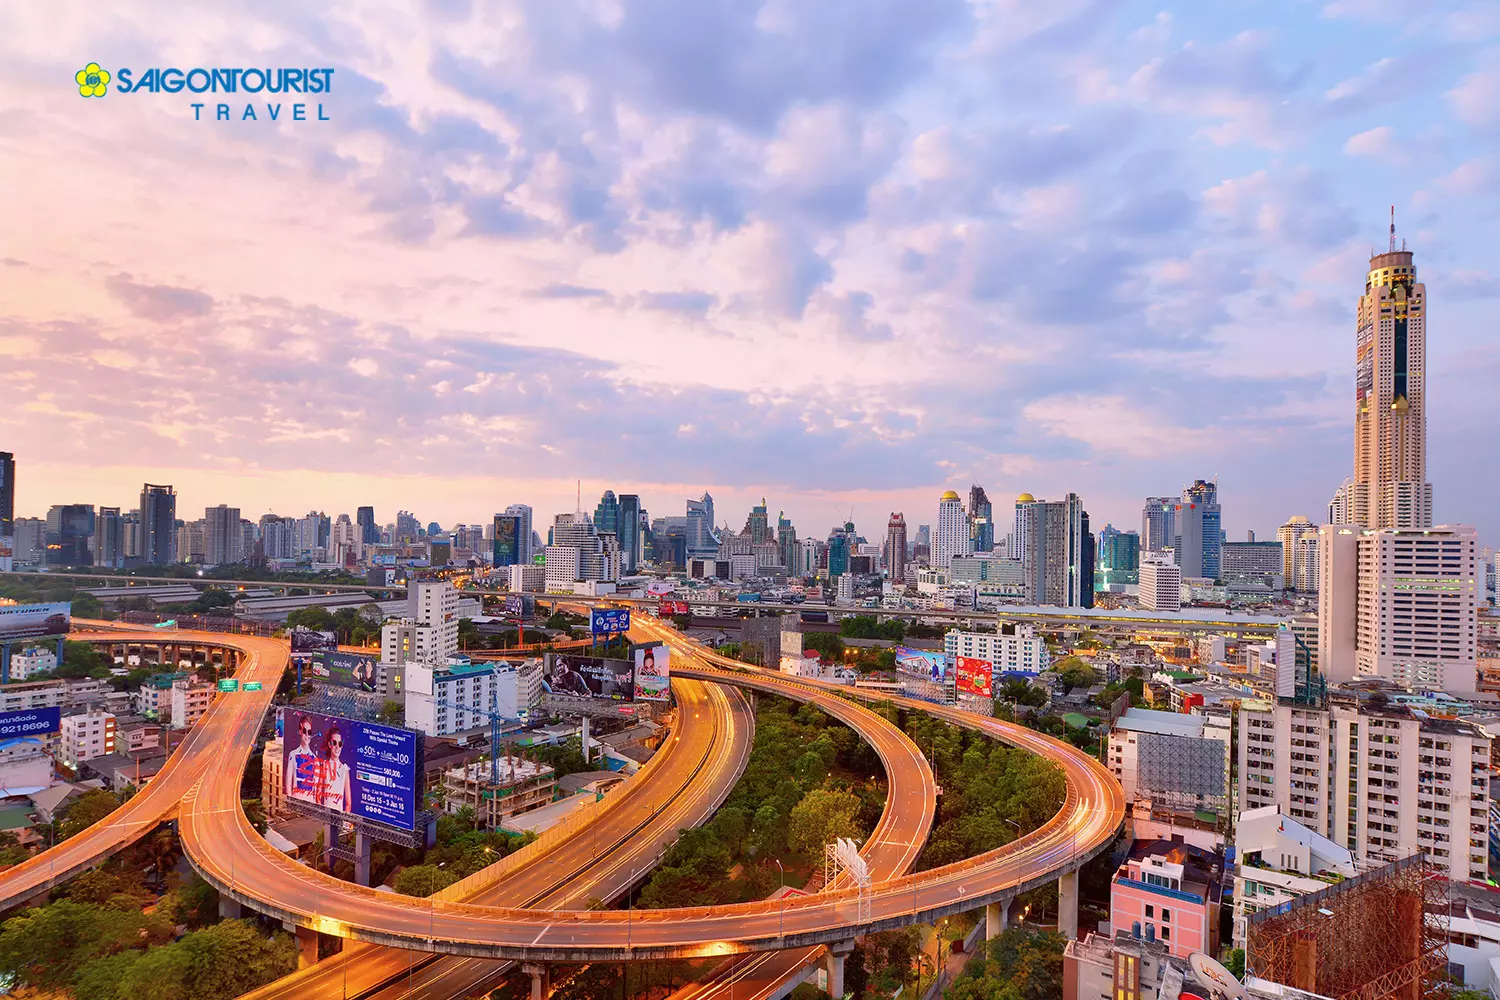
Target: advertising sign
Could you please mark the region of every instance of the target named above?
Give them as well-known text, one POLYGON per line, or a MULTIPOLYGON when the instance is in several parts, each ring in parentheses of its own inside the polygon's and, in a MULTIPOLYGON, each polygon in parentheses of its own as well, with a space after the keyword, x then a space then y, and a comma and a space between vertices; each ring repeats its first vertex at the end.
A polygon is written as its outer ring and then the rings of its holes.
POLYGON ((8 642, 19 639, 61 635, 70 631, 71 603, 51 603, 46 604, 10 605, 0 607, 0 642, 8 642))
POLYGON ((520 563, 521 546, 520 542, 521 518, 517 515, 496 515, 494 521, 494 535, 492 557, 492 565, 498 567, 514 565, 520 563))
POLYGON ((664 618, 679 615, 690 614, 690 607, 687 601, 663 599, 659 602, 658 615, 664 618))
POLYGON ((292 654, 308 654, 322 650, 336 650, 338 645, 336 634, 332 632, 316 631, 299 627, 293 629, 290 634, 291 650, 292 654))
POLYGON ((947 657, 945 653, 938 651, 921 650, 899 645, 894 648, 896 664, 899 669, 908 673, 919 674, 939 682, 944 679, 947 657))
POLYGON ((61 709, 55 706, 46 708, 0 712, 0 739, 5 739, 51 733, 60 731, 61 709))
POLYGON ((635 660, 634 679, 636 699, 649 701, 668 701, 670 696, 670 647, 663 644, 635 649, 635 660))
POLYGON ((981 659, 959 656, 956 660, 956 690, 961 693, 989 698, 993 698, 993 669, 990 661, 981 659))
POLYGON ((372 693, 376 688, 376 672, 378 657, 373 654, 356 653, 321 650, 312 654, 311 672, 313 681, 372 693))
POLYGON ((282 712, 285 792, 290 803, 305 803, 408 830, 414 829, 420 793, 422 744, 419 732, 288 708, 282 712))
POLYGON ((549 653, 545 681, 548 691, 553 694, 616 701, 630 701, 634 699, 634 665, 633 661, 549 653))
POLYGON ((507 614, 522 616, 535 615, 535 597, 529 594, 513 593, 506 595, 504 606, 507 614))
POLYGON ((593 608, 590 613, 590 632, 594 635, 609 635, 625 633, 630 629, 630 608, 593 608))

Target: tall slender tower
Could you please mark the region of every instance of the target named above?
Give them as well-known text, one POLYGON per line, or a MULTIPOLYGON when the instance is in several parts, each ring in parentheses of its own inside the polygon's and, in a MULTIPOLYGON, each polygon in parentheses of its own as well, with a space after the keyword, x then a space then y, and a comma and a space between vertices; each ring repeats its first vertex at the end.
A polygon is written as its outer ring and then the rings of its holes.
POLYGON ((1350 521, 1367 528, 1426 528, 1432 525, 1432 489, 1426 478, 1425 455, 1425 285, 1418 281, 1412 253, 1396 241, 1393 208, 1388 251, 1370 258, 1364 295, 1359 299, 1357 324, 1355 443, 1354 475, 1345 506, 1350 521))

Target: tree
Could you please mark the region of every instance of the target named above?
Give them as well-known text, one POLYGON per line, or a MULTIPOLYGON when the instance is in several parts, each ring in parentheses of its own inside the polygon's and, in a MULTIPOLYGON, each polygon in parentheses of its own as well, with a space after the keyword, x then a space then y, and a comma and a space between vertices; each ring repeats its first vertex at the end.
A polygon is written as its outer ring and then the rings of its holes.
POLYGON ((975 959, 968 963, 959 977, 945 993, 945 1000, 1055 1000, 1063 994, 1062 954, 1066 939, 1055 932, 1013 926, 998 937, 983 944, 975 959))
POLYGON ((377 720, 385 724, 398 725, 404 720, 404 707, 402 703, 394 700, 386 700, 379 711, 377 720))
POLYGON ((750 822, 743 810, 732 806, 725 806, 716 813, 710 825, 715 834, 730 850, 732 855, 737 856, 742 852, 746 835, 749 829, 750 822))
POLYGON ((64 814, 58 828, 58 840, 66 840, 103 819, 115 810, 120 803, 116 796, 107 790, 96 789, 85 793, 72 803, 64 814))
POLYGON ((65 899, 21 914, 6 921, 0 929, 0 971, 14 976, 19 983, 45 990, 59 989, 70 983, 79 969, 92 960, 155 940, 167 940, 172 930, 160 917, 148 917, 137 910, 115 909, 65 899))
POLYGON ((1245 973, 1245 966, 1246 954, 1244 949, 1234 948, 1229 951, 1224 964, 1227 970, 1238 979, 1243 980, 1245 973))
POLYGON ((785 828, 782 823, 782 816, 774 804, 766 803, 756 810, 752 819, 752 827, 754 842, 758 853, 762 856, 774 856, 780 853, 786 843, 785 828))
POLYGON ((822 789, 815 789, 807 794, 792 810, 788 818, 787 841, 792 850, 812 858, 820 856, 825 845, 840 837, 858 837, 861 832, 858 822, 861 804, 858 796, 851 792, 822 789))
POLYGON ((842 660, 845 646, 839 636, 829 633, 811 632, 803 635, 803 646, 805 651, 815 651, 826 660, 842 660))
POLYGON ((710 828, 681 829, 677 840, 664 856, 653 876, 640 893, 637 904, 646 908, 661 908, 717 904, 729 901, 732 888, 728 878, 731 861, 729 850, 710 828))
POLYGON ((421 864, 404 869, 396 878, 393 887, 397 892, 408 896, 425 897, 449 886, 460 879, 458 874, 432 864, 421 864))
POLYGON ((174 943, 142 953, 128 953, 92 963, 80 972, 75 981, 79 1000, 231 1000, 296 969, 297 959, 296 945, 289 935, 262 936, 251 921, 229 920, 192 933, 174 943))

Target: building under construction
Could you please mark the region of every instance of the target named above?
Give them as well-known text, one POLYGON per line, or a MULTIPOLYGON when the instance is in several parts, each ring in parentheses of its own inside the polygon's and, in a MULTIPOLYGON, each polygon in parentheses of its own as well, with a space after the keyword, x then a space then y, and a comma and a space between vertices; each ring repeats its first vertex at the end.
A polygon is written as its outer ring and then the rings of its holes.
POLYGON ((445 811, 453 815, 466 806, 473 809, 477 825, 482 828, 498 830, 504 822, 514 816, 543 806, 552 801, 557 782, 554 768, 541 762, 507 754, 494 762, 500 780, 496 783, 491 761, 481 760, 448 770, 444 775, 445 811))
POLYGON ((1447 882, 1420 853, 1364 873, 1322 890, 1253 914, 1248 920, 1246 974, 1338 1000, 1434 1000, 1445 995, 1447 882))

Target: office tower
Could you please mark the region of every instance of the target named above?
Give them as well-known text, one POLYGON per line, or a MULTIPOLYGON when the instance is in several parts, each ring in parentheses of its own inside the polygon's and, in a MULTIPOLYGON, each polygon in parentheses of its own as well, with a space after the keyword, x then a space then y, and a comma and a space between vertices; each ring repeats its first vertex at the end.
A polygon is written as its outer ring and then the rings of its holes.
POLYGON ((536 547, 534 543, 533 510, 531 506, 524 504, 510 504, 503 513, 521 518, 519 534, 522 544, 519 550, 520 554, 519 563, 531 563, 536 553, 536 547))
POLYGON ((776 540, 780 554, 781 562, 787 569, 790 576, 799 576, 799 552, 800 548, 795 527, 783 512, 779 512, 776 529, 776 540))
POLYGON ((768 509, 766 501, 763 497, 760 504, 751 508, 742 534, 748 536, 753 544, 767 541, 769 537, 768 509))
POLYGON ((397 544, 407 544, 415 541, 421 533, 421 528, 416 518, 410 511, 398 511, 395 523, 395 535, 392 541, 397 544))
POLYGON ((243 537, 240 525, 240 512, 238 508, 222 505, 205 509, 205 538, 204 559, 205 565, 212 566, 226 565, 243 561, 242 541, 243 537))
POLYGON ((889 579, 894 583, 904 583, 906 574, 906 525, 903 512, 894 512, 889 516, 885 555, 889 579))
POLYGON ((92 505, 81 504, 53 505, 47 514, 46 543, 46 565, 67 568, 91 566, 94 562, 91 548, 95 526, 95 513, 92 505))
POLYGON ((1030 505, 1036 501, 1032 494, 1023 492, 1017 497, 1014 507, 1014 517, 1008 554, 1009 558, 1025 562, 1025 552, 1029 530, 1030 505))
POLYGON ((597 504, 594 514, 594 523, 597 531, 602 532, 618 533, 619 517, 620 513, 618 500, 612 490, 605 490, 597 504))
POLYGON ((525 547, 523 535, 523 519, 519 514, 494 514, 492 540, 492 566, 498 569, 504 567, 523 564, 525 547))
POLYGON ((689 556, 709 557, 717 552, 718 540, 714 522, 715 513, 713 499, 706 490, 700 499, 686 501, 686 537, 689 556))
POLYGON ((969 529, 962 500, 956 492, 948 489, 940 498, 932 544, 931 566, 947 571, 950 567, 953 556, 968 555, 970 547, 969 529))
POLYGON ((552 542, 544 552, 547 584, 569 585, 575 582, 616 580, 618 572, 618 541, 613 533, 601 534, 586 513, 577 512, 555 515, 552 531, 552 542))
POLYGON ((1303 590, 1299 583, 1307 580, 1306 567, 1298 568, 1299 540, 1305 537, 1316 537, 1318 529, 1305 516, 1297 515, 1292 517, 1278 529, 1278 539, 1282 545, 1283 567, 1282 572, 1287 587, 1296 590, 1303 590))
POLYGON ((1359 676, 1384 678, 1406 687, 1474 691, 1477 681, 1478 540, 1476 530, 1466 526, 1438 526, 1427 528, 1387 528, 1360 532, 1358 539, 1358 591, 1356 669, 1359 676))
POLYGON ((1018 520, 1025 528, 1021 561, 1026 601, 1031 604, 1089 608, 1093 606, 1094 590, 1094 540, 1089 528, 1089 517, 1076 494, 1068 493, 1062 501, 1028 500, 1018 499, 1018 520))
POLYGON ((1347 521, 1368 528, 1425 528, 1432 524, 1432 487, 1426 480, 1425 451, 1425 284, 1418 282, 1411 251, 1396 247, 1393 216, 1389 251, 1371 257, 1364 291, 1357 308, 1354 476, 1346 495, 1347 521))
POLYGON ((1220 578, 1230 587, 1251 587, 1279 591, 1285 587, 1286 581, 1283 575, 1283 551, 1281 542, 1259 541, 1250 540, 1245 542, 1226 542, 1222 545, 1220 578))
POLYGON ((971 552, 988 553, 994 549, 994 522, 992 505, 983 487, 976 484, 971 486, 968 498, 968 513, 970 525, 971 552))
POLYGON ((361 543, 365 545, 375 545, 380 543, 380 530, 376 520, 373 506, 362 506, 357 509, 356 519, 359 530, 361 543))
POLYGON ((1222 531, 1216 483, 1196 479, 1193 485, 1184 489, 1181 500, 1174 505, 1173 519, 1175 532, 1173 546, 1176 551, 1176 561, 1186 579, 1198 578, 1219 579, 1221 572, 1222 531))
POLYGON ((1143 508, 1140 535, 1140 547, 1142 552, 1153 551, 1162 551, 1173 546, 1176 533, 1174 521, 1174 515, 1177 502, 1175 498, 1165 497, 1147 497, 1143 508))
POLYGON ((639 494, 621 494, 618 499, 619 505, 617 536, 619 541, 622 571, 626 575, 634 575, 638 570, 642 555, 641 551, 642 521, 644 513, 640 503, 639 494))
POLYGON ((175 561, 177 550, 177 493, 172 492, 172 487, 148 483, 141 487, 141 558, 149 565, 165 565, 175 561))
POLYGON ((829 579, 836 580, 849 571, 850 559, 853 549, 854 525, 846 521, 845 525, 832 529, 827 540, 827 567, 829 579))
POLYGON ((341 513, 333 523, 330 534, 329 558, 336 566, 349 567, 356 566, 362 556, 362 534, 360 529, 347 513, 341 513))
POLYGON ((277 560, 294 558, 296 554, 294 538, 295 520, 272 514, 265 514, 259 520, 262 551, 267 559, 277 560))
POLYGON ((1140 535, 1134 531, 1123 532, 1109 524, 1105 524, 1098 537, 1098 560, 1100 569, 1114 573, 1137 571, 1140 563, 1140 535))
POLYGON ((121 518, 121 544, 122 558, 132 564, 141 558, 141 521, 139 509, 133 509, 124 513, 121 518))
POLYGON ((1160 552, 1143 553, 1139 567, 1139 602, 1142 609, 1162 611, 1178 611, 1181 607, 1181 572, 1168 554, 1160 552))
POLYGON ((125 555, 124 544, 124 525, 119 507, 100 507, 95 520, 95 528, 93 544, 94 566, 108 568, 123 568, 125 555))
POLYGON ((14 535, 15 503, 15 463, 13 453, 0 451, 0 536, 8 537, 14 535))

